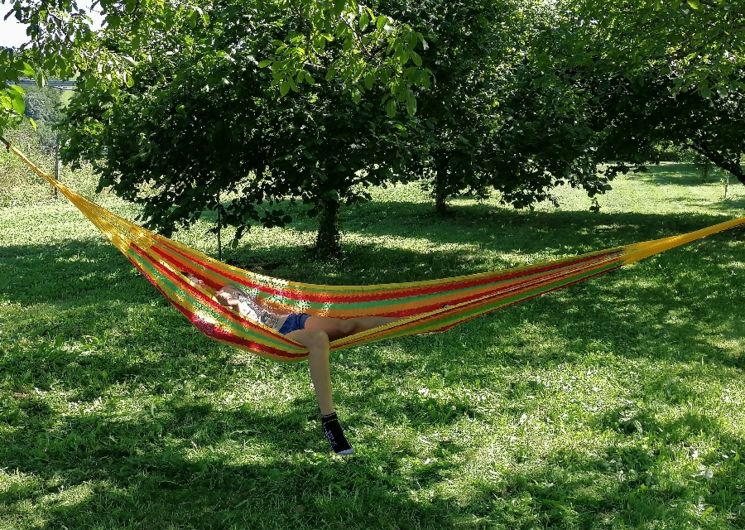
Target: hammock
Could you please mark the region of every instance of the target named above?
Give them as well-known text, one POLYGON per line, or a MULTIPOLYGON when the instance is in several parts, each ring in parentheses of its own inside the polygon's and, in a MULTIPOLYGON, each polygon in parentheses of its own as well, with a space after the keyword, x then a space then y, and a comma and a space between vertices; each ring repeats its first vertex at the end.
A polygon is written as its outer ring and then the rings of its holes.
POLYGON ((546 263, 502 271, 415 282, 351 286, 319 285, 283 280, 248 271, 217 261, 194 249, 145 229, 89 201, 41 170, 6 140, 0 138, 7 148, 27 164, 37 175, 46 180, 76 206, 132 263, 161 293, 203 333, 221 342, 281 361, 298 361, 307 357, 307 349, 272 329, 250 320, 216 302, 213 297, 216 290, 231 282, 258 296, 259 301, 271 307, 288 312, 303 312, 315 315, 344 318, 359 316, 391 316, 399 319, 384 325, 332 341, 329 348, 334 351, 377 340, 424 333, 441 332, 479 316, 609 272, 661 252, 745 223, 744 217, 685 234, 608 249, 546 263), (193 282, 184 272, 200 279, 202 283, 193 282))

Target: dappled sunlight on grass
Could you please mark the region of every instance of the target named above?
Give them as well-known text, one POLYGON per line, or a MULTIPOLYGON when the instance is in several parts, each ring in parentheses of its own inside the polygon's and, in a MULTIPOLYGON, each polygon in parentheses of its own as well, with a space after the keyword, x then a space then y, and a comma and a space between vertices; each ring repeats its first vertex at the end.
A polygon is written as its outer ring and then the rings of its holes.
MULTIPOLYGON (((331 364, 340 414, 358 453, 346 460, 330 455, 317 423, 317 408, 304 364, 280 364, 209 341, 186 323, 72 207, 47 199, 33 207, 0 208, 0 524, 0 528, 319 528, 468 528, 601 527, 737 528, 745 525, 742 449, 745 444, 745 327, 739 313, 745 305, 745 243, 742 230, 721 234, 577 286, 473 320, 446 333, 383 341, 336 353, 331 364)), ((617 179, 599 214, 586 211, 590 201, 573 190, 559 190, 562 208, 519 212, 464 197, 454 201, 455 216, 443 219, 431 214, 431 204, 418 184, 375 190, 376 202, 343 209, 344 254, 338 261, 311 261, 305 249, 314 239, 315 222, 301 217, 287 229, 253 229, 237 249, 225 249, 226 260, 282 278, 323 283, 375 283, 431 279, 517 266, 693 230, 737 215, 743 187, 732 187, 733 202, 720 202, 717 184, 702 185, 683 167, 617 179)), ((175 237, 211 254, 216 246, 205 221, 175 237)), ((107 195, 102 202, 134 219, 135 209, 107 195)))

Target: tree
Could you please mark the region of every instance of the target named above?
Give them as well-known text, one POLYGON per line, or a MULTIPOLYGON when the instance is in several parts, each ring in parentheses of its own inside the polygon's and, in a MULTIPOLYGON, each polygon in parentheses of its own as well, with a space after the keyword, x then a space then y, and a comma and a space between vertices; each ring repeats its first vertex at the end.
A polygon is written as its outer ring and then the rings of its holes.
POLYGON ((571 35, 572 27, 561 25, 561 14, 555 2, 525 2, 515 4, 507 57, 498 63, 501 73, 491 91, 498 96, 497 118, 490 121, 491 128, 482 145, 483 185, 489 185, 500 192, 501 201, 518 208, 531 207, 537 202, 547 200, 557 203, 552 193, 555 187, 566 184, 583 189, 593 200, 593 209, 597 208, 596 196, 609 189, 610 176, 597 172, 596 144, 599 140, 597 131, 589 120, 588 106, 590 95, 582 88, 560 77, 561 61, 566 60, 565 50, 557 46, 564 34, 571 35))
POLYGON ((416 95, 420 107, 416 114, 426 132, 412 151, 420 155, 413 160, 426 172, 434 174, 435 210, 444 211, 447 197, 464 189, 484 195, 491 186, 500 192, 502 202, 517 207, 529 207, 538 201, 550 199, 555 186, 565 184, 583 188, 593 198, 609 188, 608 177, 597 173, 593 145, 597 142, 596 131, 584 121, 586 95, 581 90, 557 77, 549 78, 552 48, 560 13, 550 4, 519 0, 504 2, 484 0, 475 2, 390 2, 398 7, 397 15, 424 35, 430 47, 422 56, 424 66, 432 72, 434 81, 431 90, 422 90, 416 95))
MULTIPOLYGON (((371 85, 379 85, 389 91, 382 102, 391 113, 411 99, 411 86, 427 82, 427 72, 409 63, 411 54, 420 44, 421 36, 408 27, 353 0, 297 0, 291 3, 281 0, 243 4, 249 12, 252 6, 262 6, 266 11, 291 9, 302 24, 288 31, 275 27, 276 38, 260 60, 264 66, 271 67, 274 82, 283 93, 298 90, 300 85, 313 83, 312 69, 324 69, 324 75, 339 79, 346 91, 356 98, 371 85), (337 40, 341 46, 330 62, 325 44, 337 40)), ((35 77, 40 87, 48 74, 70 79, 83 72, 95 72, 99 85, 105 77, 108 91, 115 99, 121 88, 129 85, 135 62, 132 57, 103 43, 99 33, 92 30, 89 14, 73 1, 33 0, 0 0, 0 5, 10 4, 11 8, 5 15, 28 25, 29 42, 17 50, 0 48, 0 114, 0 133, 23 114, 22 89, 4 87, 5 83, 16 81, 22 76, 35 77)), ((182 2, 135 2, 128 0, 96 1, 103 15, 105 29, 128 33, 134 42, 154 38, 185 20, 194 25, 209 22, 206 12, 211 0, 189 0, 182 2)))
POLYGON ((42 88, 32 87, 25 90, 25 116, 33 119, 36 125, 36 132, 42 149, 48 153, 52 153, 58 148, 59 142, 58 135, 54 128, 60 121, 62 117, 61 102, 60 91, 48 87, 42 88))
POLYGON ((22 61, 13 51, 6 48, 0 48, 0 81, 3 85, 0 89, 0 134, 7 128, 18 124, 22 120, 26 107, 24 96, 24 91, 20 86, 13 84, 5 84, 9 81, 16 82, 24 75, 33 75, 34 71, 32 66, 26 62, 22 61))
MULTIPOLYGON (((104 49, 98 49, 96 35, 90 28, 91 21, 85 10, 79 9, 74 1, 59 2, 48 0, 35 1, 19 0, 0 0, 0 5, 10 5, 10 9, 5 13, 5 18, 12 16, 20 22, 26 24, 29 41, 18 49, 0 47, 0 134, 7 128, 20 122, 25 109, 23 88, 6 83, 16 83, 21 77, 35 78, 39 87, 44 87, 48 74, 56 75, 65 79, 72 78, 79 69, 94 67, 110 79, 112 90, 127 78, 123 58, 104 49)), ((107 10, 115 10, 117 5, 107 2, 107 10)))
MULTIPOLYGON (((550 65, 551 82, 564 84, 587 96, 583 105, 586 123, 597 132, 597 161, 622 161, 640 163, 657 160, 656 144, 667 143, 695 150, 745 183, 740 161, 745 145, 745 129, 742 125, 745 114, 745 5, 727 0, 675 2, 643 1, 631 4, 620 0, 606 1, 561 2, 557 28, 550 36, 545 64, 550 65)), ((619 164, 613 170, 625 170, 625 165, 619 164)))
MULTIPOLYGON (((383 91, 372 86, 353 98, 342 79, 322 76, 302 92, 277 93, 271 72, 257 60, 272 44, 280 21, 282 30, 304 23, 291 12, 226 0, 204 9, 204 17, 195 21, 186 13, 169 25, 169 31, 148 33, 148 39, 132 38, 130 32, 103 34, 103 41, 114 50, 132 56, 136 63, 129 85, 114 98, 106 89, 106 79, 97 82, 94 72, 85 72, 67 111, 65 127, 68 143, 63 155, 68 162, 87 158, 101 175, 101 186, 111 186, 120 196, 143 205, 142 218, 147 225, 166 233, 195 222, 206 208, 219 210, 221 223, 236 226, 238 239, 254 220, 273 227, 290 221, 283 200, 300 200, 310 205, 309 213, 320 217, 317 248, 330 255, 339 251, 338 205, 366 198, 365 187, 395 178, 395 168, 407 154, 399 148, 401 135, 406 134, 405 115, 394 120, 380 110, 383 91), (231 196, 227 203, 219 203, 217 197, 231 196)), ((332 41, 325 52, 331 64, 344 49, 332 41)))
POLYGON ((498 2, 487 0, 443 2, 428 0, 382 2, 379 7, 409 25, 424 36, 428 48, 415 60, 432 73, 432 85, 419 90, 416 96, 417 116, 423 133, 412 137, 412 170, 432 177, 436 212, 445 213, 447 197, 466 189, 483 194, 489 154, 487 140, 499 120, 498 108, 500 95, 496 90, 512 59, 510 55, 521 35, 522 29, 518 20, 519 1, 498 2))

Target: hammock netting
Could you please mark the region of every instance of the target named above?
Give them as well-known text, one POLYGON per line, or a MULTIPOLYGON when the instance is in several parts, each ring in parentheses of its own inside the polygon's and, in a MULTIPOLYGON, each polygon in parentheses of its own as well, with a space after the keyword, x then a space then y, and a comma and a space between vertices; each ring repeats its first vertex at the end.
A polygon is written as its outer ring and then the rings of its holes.
POLYGON ((307 358, 307 349, 270 328, 245 318, 214 300, 214 292, 226 284, 236 284, 270 307, 288 312, 303 312, 313 315, 343 318, 362 316, 390 316, 398 319, 385 325, 332 341, 330 347, 334 351, 382 339, 444 331, 476 317, 604 274, 647 257, 745 223, 745 218, 735 219, 689 233, 595 252, 541 264, 501 271, 414 282, 370 285, 321 285, 289 281, 255 273, 220 262, 194 249, 141 227, 91 202, 41 170, 13 146, 3 139, 6 147, 22 160, 39 176, 47 181, 75 205, 171 303, 203 333, 216 340, 278 360, 295 361, 307 358), (185 273, 200 279, 201 283, 194 282, 185 273))

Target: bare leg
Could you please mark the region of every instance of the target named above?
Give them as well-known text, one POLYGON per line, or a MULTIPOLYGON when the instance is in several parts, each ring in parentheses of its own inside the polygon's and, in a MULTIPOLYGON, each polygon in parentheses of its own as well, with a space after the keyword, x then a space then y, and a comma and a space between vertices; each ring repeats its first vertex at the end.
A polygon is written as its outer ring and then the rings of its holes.
POLYGON ((397 317, 357 317, 349 320, 355 323, 356 328, 355 332, 359 332, 374 328, 388 323, 400 319, 397 317))
POLYGON ((310 375, 314 388, 321 413, 323 416, 333 413, 335 409, 333 401, 330 374, 329 351, 329 337, 324 331, 315 331, 304 329, 291 332, 285 335, 292 340, 308 348, 309 352, 308 358, 310 375))
POLYGON ((325 435, 335 453, 342 455, 354 454, 354 450, 347 440, 334 409, 330 377, 329 350, 329 337, 325 332, 303 329, 288 333, 287 337, 307 347, 309 352, 309 369, 321 413, 321 424, 325 435))
POLYGON ((326 333, 330 340, 334 340, 341 338, 398 320, 396 317, 360 317, 345 319, 326 317, 312 316, 305 321, 304 329, 312 331, 321 331, 326 333))
POLYGON ((309 352, 308 358, 310 375, 322 415, 331 414, 335 409, 333 401, 330 374, 329 349, 329 341, 385 324, 398 319, 390 317, 364 317, 349 319, 342 319, 312 316, 306 320, 304 329, 298 330, 288 333, 287 337, 308 348, 309 352))

